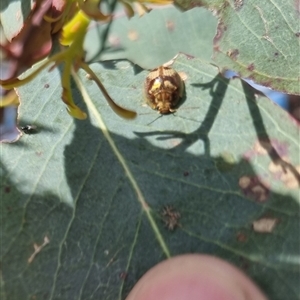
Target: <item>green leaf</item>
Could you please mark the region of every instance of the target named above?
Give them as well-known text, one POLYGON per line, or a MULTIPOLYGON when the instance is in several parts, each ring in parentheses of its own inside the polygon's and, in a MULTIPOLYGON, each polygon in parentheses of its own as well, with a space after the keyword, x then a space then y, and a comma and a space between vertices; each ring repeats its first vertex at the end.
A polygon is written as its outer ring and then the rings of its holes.
POLYGON ((3 28, 3 32, 5 36, 9 41, 17 35, 22 28, 26 19, 30 13, 33 6, 34 1, 30 0, 16 1, 5 0, 1 0, 0 11, 0 21, 3 28))
POLYGON ((177 0, 176 3, 186 9, 196 6, 198 3, 207 8, 216 12, 219 18, 218 30, 214 40, 214 58, 215 62, 223 71, 230 70, 236 71, 241 77, 252 79, 257 83, 273 89, 287 93, 300 95, 299 72, 300 58, 299 54, 300 46, 299 1, 289 0, 284 1, 280 0, 267 1, 251 0, 246 1, 242 0, 220 1, 222 0, 208 1, 185 1, 177 0))
POLYGON ((25 135, 14 145, 1 144, 1 200, 0 204, 2 236, 1 245, 1 299, 124 299, 137 280, 151 267, 167 257, 183 253, 207 253, 223 258, 244 270, 272 300, 296 300, 299 296, 299 190, 296 170, 300 165, 299 156, 298 125, 282 110, 265 97, 255 95, 253 90, 237 79, 230 81, 221 77, 216 68, 206 62, 181 55, 174 64, 175 69, 186 74, 186 98, 175 114, 161 117, 147 106, 143 106, 143 82, 147 74, 125 61, 110 62, 91 66, 115 101, 125 107, 138 111, 139 117, 133 121, 125 121, 113 113, 93 81, 80 72, 81 78, 92 100, 85 108, 81 98, 73 84, 74 97, 89 115, 89 119, 82 121, 71 119, 61 99, 60 74, 56 71, 42 73, 35 81, 19 90, 22 103, 20 107, 20 123, 37 125, 36 134, 25 135), (181 214, 180 225, 173 231, 168 231, 160 214, 164 205, 171 205, 181 214), (275 220, 275 228, 263 234, 253 229, 253 222, 264 218, 275 220), (286 161, 284 173, 280 167, 280 158, 286 161), (40 248, 46 236, 50 242, 40 248), (33 257, 35 243, 38 253, 33 257), (124 271, 128 275, 124 281, 124 271))
POLYGON ((186 12, 182 12, 174 7, 167 6, 160 9, 155 9, 141 17, 137 15, 129 20, 126 18, 122 7, 115 12, 115 18, 112 24, 107 25, 101 24, 94 24, 88 32, 85 42, 85 46, 87 53, 86 60, 99 61, 118 59, 127 59, 145 69, 152 69, 170 60, 180 52, 206 60, 210 60, 212 55, 213 39, 216 30, 217 20, 209 11, 201 8, 196 8, 186 12))

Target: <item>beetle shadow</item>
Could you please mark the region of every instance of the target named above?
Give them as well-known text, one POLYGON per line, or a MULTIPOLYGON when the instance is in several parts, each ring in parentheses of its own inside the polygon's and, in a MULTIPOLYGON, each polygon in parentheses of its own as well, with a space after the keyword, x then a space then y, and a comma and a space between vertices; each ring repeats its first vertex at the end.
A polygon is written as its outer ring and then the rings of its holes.
MULTIPOLYGON (((199 127, 199 128, 192 132, 187 134, 182 132, 176 131, 164 131, 163 133, 160 131, 155 131, 147 133, 135 132, 138 137, 143 137, 159 135, 162 136, 157 139, 160 140, 165 140, 173 138, 181 138, 183 142, 173 148, 184 152, 187 148, 200 139, 204 144, 205 155, 210 155, 210 143, 208 135, 213 125, 218 113, 225 95, 229 81, 230 80, 225 78, 219 73, 213 80, 207 83, 196 83, 191 85, 199 87, 203 90, 209 90, 212 100, 210 104, 205 118, 199 127)), ((185 94, 183 101, 178 105, 182 105, 186 99, 186 95, 185 94)))

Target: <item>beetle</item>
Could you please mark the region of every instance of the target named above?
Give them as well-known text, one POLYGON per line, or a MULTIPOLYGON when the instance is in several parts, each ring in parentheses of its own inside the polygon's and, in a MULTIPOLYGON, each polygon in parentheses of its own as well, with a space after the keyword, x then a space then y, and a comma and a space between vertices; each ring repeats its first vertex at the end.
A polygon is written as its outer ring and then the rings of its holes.
POLYGON ((180 100, 183 96, 184 90, 184 83, 179 74, 173 69, 169 67, 164 66, 160 66, 149 73, 144 83, 144 91, 146 100, 148 105, 153 109, 157 110, 161 114, 165 114, 172 113, 176 111, 175 107, 177 106, 180 100))

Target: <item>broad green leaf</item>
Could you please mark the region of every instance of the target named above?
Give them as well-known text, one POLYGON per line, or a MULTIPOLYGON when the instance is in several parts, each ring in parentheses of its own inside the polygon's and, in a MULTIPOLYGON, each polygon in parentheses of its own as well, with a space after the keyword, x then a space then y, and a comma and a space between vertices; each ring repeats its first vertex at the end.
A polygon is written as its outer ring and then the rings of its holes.
POLYGON ((183 12, 172 6, 168 6, 152 10, 151 12, 141 17, 136 15, 132 19, 128 20, 121 6, 115 13, 115 18, 112 24, 107 25, 103 24, 94 24, 90 29, 87 35, 85 43, 85 47, 87 51, 87 60, 98 61, 117 59, 127 59, 145 69, 152 69, 170 60, 180 52, 206 60, 210 60, 213 48, 213 38, 216 31, 217 19, 213 17, 212 13, 202 8, 196 8, 187 12, 183 12))
POLYGON ((280 0, 267 1, 251 0, 246 1, 242 0, 236 0, 224 1, 226 0, 203 1, 177 0, 176 3, 186 9, 195 7, 198 4, 216 12, 219 18, 218 30, 214 40, 214 59, 216 64, 223 70, 233 70, 239 73, 241 77, 252 79, 257 83, 273 89, 287 93, 300 95, 299 67, 300 65, 300 44, 299 1, 289 0, 284 1, 280 0))
POLYGON ((29 14, 33 6, 33 1, 31 0, 21 1, 1 0, 0 5, 0 18, 1 24, 3 28, 3 32, 6 38, 6 39, 10 40, 17 35, 22 28, 25 21, 29 14))
MULTIPOLYGON (((56 70, 43 73, 30 84, 18 90, 22 103, 20 107, 20 124, 33 124, 37 126, 36 134, 24 135, 13 145, 1 144, 1 226, 2 230, 1 251, 1 299, 124 299, 134 284, 148 269, 165 258, 183 253, 206 253, 218 256, 234 264, 245 271, 272 300, 296 300, 299 296, 299 173, 299 154, 298 127, 288 114, 262 96, 257 97, 249 87, 237 79, 230 81, 218 76, 218 69, 206 62, 181 55, 174 64, 175 69, 186 74, 186 97, 176 113, 158 118, 158 114, 144 105, 142 85, 148 71, 138 70, 125 60, 91 65, 117 103, 140 113, 135 121, 125 121, 113 113, 93 81, 80 72, 81 80, 93 102, 82 108, 88 112, 89 118, 84 121, 73 120, 68 114, 61 100, 60 74, 56 70), (173 231, 168 230, 160 213, 164 205, 171 205, 181 214, 180 225, 173 231), (253 229, 253 222, 264 218, 274 220, 275 226, 270 232, 262 233, 253 229), (285 173, 280 166, 280 158, 286 160, 285 173), (124 281, 124 272, 128 275, 124 281)), ((74 97, 82 104, 81 96, 73 85, 74 97)))

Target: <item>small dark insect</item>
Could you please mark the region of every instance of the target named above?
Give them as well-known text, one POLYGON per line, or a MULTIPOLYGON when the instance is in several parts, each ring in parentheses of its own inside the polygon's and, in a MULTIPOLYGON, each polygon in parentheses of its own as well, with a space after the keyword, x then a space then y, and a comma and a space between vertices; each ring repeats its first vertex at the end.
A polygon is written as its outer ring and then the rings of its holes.
POLYGON ((180 225, 178 221, 179 220, 181 216, 179 212, 175 210, 175 208, 171 206, 164 206, 161 212, 161 215, 166 227, 171 231, 173 231, 176 227, 180 225))
POLYGON ((26 134, 31 134, 36 133, 36 131, 37 127, 34 125, 25 125, 27 126, 23 126, 19 128, 26 134))

